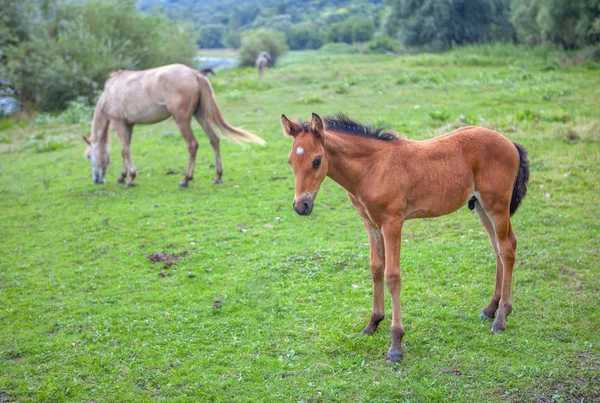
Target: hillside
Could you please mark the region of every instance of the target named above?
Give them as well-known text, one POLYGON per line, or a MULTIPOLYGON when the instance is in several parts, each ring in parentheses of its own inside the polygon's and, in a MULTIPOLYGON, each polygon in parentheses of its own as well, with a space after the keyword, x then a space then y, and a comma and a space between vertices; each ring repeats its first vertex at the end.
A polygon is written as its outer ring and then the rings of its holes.
POLYGON ((374 5, 383 8, 383 0, 263 0, 259 1, 245 0, 208 0, 200 2, 193 0, 139 0, 137 3, 140 9, 147 11, 157 9, 175 19, 193 20, 200 23, 221 24, 241 24, 232 28, 237 29, 253 23, 257 18, 267 19, 279 15, 290 15, 293 22, 313 20, 320 16, 343 15, 352 11, 372 9, 374 5), (236 19, 239 15, 243 18, 236 19))

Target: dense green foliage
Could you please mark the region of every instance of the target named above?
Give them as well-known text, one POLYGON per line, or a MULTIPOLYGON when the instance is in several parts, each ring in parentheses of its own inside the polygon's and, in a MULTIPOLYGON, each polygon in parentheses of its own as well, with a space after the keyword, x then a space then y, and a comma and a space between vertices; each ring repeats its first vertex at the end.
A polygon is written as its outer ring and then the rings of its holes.
POLYGON ((64 108, 68 102, 82 96, 92 101, 111 71, 122 69, 142 69, 177 62, 190 64, 197 49, 185 28, 162 17, 148 15, 139 11, 133 0, 121 1, 92 0, 84 2, 63 2, 45 1, 42 8, 37 0, 24 0, 17 2, 10 0, 0 0, 0 7, 3 11, 4 26, 1 39, 4 60, 0 65, 0 77, 22 91, 25 101, 34 102, 43 110, 55 110, 64 108))
POLYGON ((514 1, 513 6, 512 19, 520 41, 528 44, 555 43, 571 49, 600 43, 600 0, 528 0, 526 1, 514 1))
POLYGON ((294 50, 307 49, 317 49, 321 47, 324 41, 323 35, 315 24, 309 23, 302 24, 298 24, 293 26, 288 37, 288 42, 290 49, 294 50))
POLYGON ((226 45, 236 45, 235 35, 260 28, 282 32, 286 35, 288 46, 293 49, 313 49, 319 47, 331 37, 333 42, 364 42, 370 40, 375 30, 379 27, 386 10, 383 0, 338 0, 334 1, 314 0, 271 0, 256 2, 243 0, 207 1, 199 2, 187 0, 165 2, 153 0, 143 0, 138 3, 143 10, 158 9, 176 20, 191 21, 198 27, 201 47, 210 47, 203 39, 204 26, 218 24, 228 31, 224 36, 235 40, 231 41, 224 40, 226 45), (335 35, 329 32, 333 29, 337 31, 346 31, 347 35, 335 35))
MULTIPOLYGON (((509 13, 509 0, 440 0, 423 2, 411 0, 396 0, 391 4, 395 10, 393 16, 398 19, 393 24, 398 26, 404 43, 409 46, 424 46, 436 50, 443 50, 453 46, 492 41, 502 41, 511 40, 513 35, 513 27, 508 23, 509 13)), ((393 23, 388 20, 388 26, 393 23)))
MULTIPOLYGON (((334 42, 355 43, 370 41, 375 32, 400 40, 406 45, 433 50, 443 50, 459 45, 504 41, 536 45, 549 43, 570 48, 579 48, 598 44, 600 37, 600 0, 430 0, 426 1, 406 0, 345 0, 329 1, 271 0, 256 2, 245 0, 206 1, 178 0, 166 2, 159 0, 143 0, 139 3, 143 9, 159 8, 173 18, 193 22, 202 32, 207 24, 219 24, 228 33, 221 35, 234 37, 245 31, 261 28, 284 32, 291 49, 304 49, 315 48, 318 43, 334 42), (312 39, 307 39, 308 25, 312 39)), ((206 43, 200 39, 201 46, 208 47, 216 42, 206 43)))
POLYGON ((207 48, 220 48, 224 47, 225 43, 226 28, 222 25, 216 24, 209 24, 201 27, 199 32, 200 38, 197 43, 200 47, 207 48))
POLYGON ((268 145, 245 147, 222 141, 224 184, 212 186, 214 155, 200 126, 193 124, 199 143, 195 180, 182 192, 176 186, 187 165, 187 149, 173 121, 135 128, 132 149, 138 172, 137 187, 127 189, 115 183, 121 168, 120 144, 114 133, 106 185, 93 185, 80 134, 90 126, 57 124, 0 130, 0 401, 7 402, 420 402, 596 402, 600 400, 599 268, 600 120, 600 74, 580 66, 547 69, 549 54, 543 49, 464 47, 445 54, 395 57, 380 55, 333 55, 323 52, 292 52, 260 82, 254 70, 223 70, 211 78, 221 110, 228 121, 264 137, 268 145), (401 266, 405 361, 391 366, 383 358, 390 342, 390 300, 386 294, 386 318, 373 338, 359 335, 369 318, 372 296, 367 235, 343 188, 326 178, 309 217, 299 217, 291 208, 295 181, 287 161, 292 139, 282 137, 279 116, 308 119, 313 111, 325 116, 340 111, 369 124, 387 125, 418 141, 470 124, 491 126, 529 150, 531 176, 528 195, 512 220, 518 243, 512 295, 514 310, 502 335, 489 335, 490 323, 477 317, 492 295, 495 260, 488 238, 475 213, 465 208, 441 218, 407 221, 403 230, 401 266), (160 251, 182 258, 169 267, 148 261, 145 255, 160 251))
POLYGON ((271 55, 271 64, 276 64, 279 57, 286 53, 288 50, 284 34, 279 32, 274 32, 259 30, 248 34, 243 37, 241 42, 241 46, 238 53, 239 62, 241 66, 254 66, 256 59, 260 52, 266 51, 271 55))

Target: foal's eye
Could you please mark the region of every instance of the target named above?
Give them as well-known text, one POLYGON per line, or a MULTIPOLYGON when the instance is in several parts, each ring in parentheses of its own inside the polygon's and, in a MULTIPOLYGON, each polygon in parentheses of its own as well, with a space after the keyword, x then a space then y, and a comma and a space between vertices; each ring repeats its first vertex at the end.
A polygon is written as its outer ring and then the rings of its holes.
POLYGON ((321 165, 322 159, 322 157, 317 157, 313 162, 313 167, 314 169, 318 169, 321 165))

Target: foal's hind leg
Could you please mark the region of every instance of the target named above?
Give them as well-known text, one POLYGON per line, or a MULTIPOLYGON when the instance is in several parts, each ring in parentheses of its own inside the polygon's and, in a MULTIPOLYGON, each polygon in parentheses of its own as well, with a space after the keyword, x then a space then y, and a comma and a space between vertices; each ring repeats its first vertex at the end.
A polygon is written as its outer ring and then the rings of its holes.
POLYGON ((220 155, 220 141, 217 135, 213 129, 207 121, 201 118, 196 117, 198 121, 201 125, 208 137, 211 145, 214 151, 215 157, 216 172, 216 176, 214 180, 213 179, 213 184, 219 184, 223 182, 222 179, 223 172, 222 163, 220 155))
POLYGON ((486 308, 484 308, 480 315, 482 319, 486 319, 493 320, 500 300, 501 294, 503 267, 493 225, 480 203, 476 201, 475 208, 480 218, 481 222, 487 231, 496 257, 496 277, 494 290, 492 298, 490 302, 486 308))
POLYGON ((494 225, 496 237, 498 241, 498 245, 503 268, 501 295, 497 316, 492 325, 491 330, 492 333, 500 333, 505 330, 505 325, 507 317, 512 311, 511 295, 512 275, 515 260, 517 241, 511 226, 509 214, 507 210, 504 215, 492 218, 494 225))
POLYGON ((492 333, 501 333, 505 328, 507 317, 512 311, 511 295, 512 275, 515 259, 517 242, 511 226, 508 203, 496 202, 491 201, 488 203, 483 203, 483 207, 488 218, 492 225, 494 234, 497 251, 501 262, 502 272, 501 276, 497 271, 497 281, 494 296, 490 305, 486 309, 490 308, 489 312, 483 311, 486 315, 497 307, 497 315, 492 325, 491 330, 492 333), (500 292, 500 297, 498 302, 496 302, 498 287, 500 292))

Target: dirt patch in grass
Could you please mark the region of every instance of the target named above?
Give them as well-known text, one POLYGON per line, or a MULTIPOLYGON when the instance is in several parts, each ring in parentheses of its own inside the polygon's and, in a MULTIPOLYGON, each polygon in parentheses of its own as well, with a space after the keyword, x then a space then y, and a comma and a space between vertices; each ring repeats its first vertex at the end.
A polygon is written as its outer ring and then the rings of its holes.
POLYGON ((536 394, 532 397, 531 401, 535 403, 553 403, 558 402, 569 403, 592 402, 600 402, 600 392, 588 389, 590 385, 585 386, 580 384, 570 386, 563 383, 559 382, 551 385, 545 391, 536 394))
POLYGON ((158 251, 145 255, 148 260, 154 263, 163 263, 163 268, 167 268, 173 266, 177 262, 183 259, 182 255, 183 256, 195 253, 194 251, 188 250, 182 250, 176 252, 172 254, 158 251))
POLYGON ((157 262, 163 263, 163 267, 170 267, 178 261, 182 259, 182 258, 173 254, 166 253, 160 252, 154 252, 145 256, 150 261, 154 263, 159 263, 157 262))

